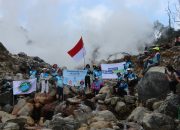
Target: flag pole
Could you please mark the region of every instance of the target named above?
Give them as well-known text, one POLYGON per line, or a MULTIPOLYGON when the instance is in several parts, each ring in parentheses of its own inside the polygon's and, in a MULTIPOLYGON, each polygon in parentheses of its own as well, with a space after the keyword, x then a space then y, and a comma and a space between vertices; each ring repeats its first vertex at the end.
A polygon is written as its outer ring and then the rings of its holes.
MULTIPOLYGON (((84 48, 83 53, 84 65, 84 69, 85 67, 85 50, 84 48)), ((83 43, 83 49, 84 47, 84 41, 83 43)), ((82 36, 80 37, 82 38, 82 36)), ((82 40, 83 40, 84 39, 82 39, 82 40)))

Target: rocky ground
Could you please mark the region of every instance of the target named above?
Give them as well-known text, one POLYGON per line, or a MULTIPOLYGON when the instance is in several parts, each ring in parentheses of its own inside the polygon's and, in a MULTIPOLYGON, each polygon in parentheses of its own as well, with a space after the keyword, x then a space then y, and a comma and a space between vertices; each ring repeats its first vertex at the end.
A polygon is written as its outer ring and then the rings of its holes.
MULTIPOLYGON (((161 51, 162 56, 162 60, 161 66, 152 68, 139 82, 136 87, 137 93, 133 96, 117 97, 119 96, 114 95, 112 87, 116 84, 114 80, 106 81, 104 86, 100 91, 100 93, 94 97, 88 90, 85 97, 78 97, 76 88, 72 88, 66 87, 64 91, 65 93, 65 99, 62 103, 55 100, 55 89, 52 85, 49 95, 39 93, 33 94, 22 98, 18 98, 13 107, 12 100, 12 96, 10 88, 0 93, 0 130, 40 130, 44 129, 49 130, 180 130, 180 122, 178 119, 178 113, 180 110, 180 93, 173 95, 168 95, 169 91, 168 83, 164 73, 164 66, 169 63, 174 65, 176 68, 180 69, 180 47, 175 47, 161 51), (39 117, 38 122, 34 117, 39 117), (36 114, 34 111, 36 108, 36 114)), ((30 65, 33 64, 39 67, 48 66, 44 61, 37 57, 30 57, 23 53, 19 53, 18 55, 11 55, 1 43, 0 45, 0 86, 2 89, 4 79, 11 80, 20 78, 21 76, 26 77, 23 73, 27 70, 30 65)), ((137 56, 133 56, 133 61, 137 64, 137 56)), ((135 69, 138 74, 139 70, 138 65, 136 64, 135 69)))

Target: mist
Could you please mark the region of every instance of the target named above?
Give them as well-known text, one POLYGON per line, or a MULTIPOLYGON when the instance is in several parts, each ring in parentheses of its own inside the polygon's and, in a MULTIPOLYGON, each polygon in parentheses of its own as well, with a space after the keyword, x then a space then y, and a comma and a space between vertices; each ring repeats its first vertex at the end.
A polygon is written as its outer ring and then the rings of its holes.
POLYGON ((91 63, 103 59, 107 59, 108 56, 114 53, 125 52, 132 54, 137 54, 140 46, 145 46, 145 44, 150 44, 153 39, 152 35, 153 33, 153 26, 152 21, 145 14, 136 12, 131 9, 127 6, 127 2, 123 1, 120 2, 111 0, 106 0, 103 2, 99 0, 95 3, 90 1, 78 0, 33 0, 29 1, 25 0, 16 0, 16 2, 12 2, 11 0, 0 0, 0 40, 6 47, 12 53, 24 52, 31 56, 39 56, 47 62, 51 64, 57 63, 60 66, 65 66, 72 68, 83 64, 83 59, 81 63, 76 63, 67 53, 77 42, 82 35, 86 51, 86 63, 91 63))

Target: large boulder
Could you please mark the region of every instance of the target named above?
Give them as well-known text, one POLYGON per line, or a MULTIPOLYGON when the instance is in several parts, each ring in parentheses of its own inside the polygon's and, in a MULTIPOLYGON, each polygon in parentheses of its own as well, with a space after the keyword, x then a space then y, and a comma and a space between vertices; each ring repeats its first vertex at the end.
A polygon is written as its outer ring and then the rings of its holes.
POLYGON ((149 114, 146 114, 144 118, 143 119, 143 126, 145 130, 174 130, 175 128, 175 124, 174 120, 170 117, 160 113, 153 113, 149 114))
POLYGON ((12 113, 13 115, 17 115, 18 111, 24 106, 25 106, 26 102, 27 103, 25 99, 20 99, 16 105, 15 105, 13 110, 12 113))
POLYGON ((130 121, 141 123, 142 123, 143 119, 146 114, 150 113, 152 113, 145 108, 143 107, 137 107, 131 114, 128 118, 127 120, 130 121))
POLYGON ((107 110, 103 111, 101 111, 97 112, 96 118, 97 117, 103 119, 105 121, 112 121, 116 122, 117 120, 113 113, 107 110))
POLYGON ((160 106, 156 111, 160 113, 166 114, 167 115, 173 118, 177 118, 178 114, 178 112, 180 101, 180 95, 170 95, 172 96, 168 96, 166 99, 160 106))
POLYGON ((167 79, 165 74, 160 72, 147 72, 143 78, 138 82, 137 88, 138 92, 138 96, 139 100, 144 101, 148 100, 146 99, 156 98, 160 98, 165 96, 169 91, 169 83, 167 79))
POLYGON ((34 106, 32 103, 26 103, 17 113, 18 116, 30 116, 32 113, 34 106))

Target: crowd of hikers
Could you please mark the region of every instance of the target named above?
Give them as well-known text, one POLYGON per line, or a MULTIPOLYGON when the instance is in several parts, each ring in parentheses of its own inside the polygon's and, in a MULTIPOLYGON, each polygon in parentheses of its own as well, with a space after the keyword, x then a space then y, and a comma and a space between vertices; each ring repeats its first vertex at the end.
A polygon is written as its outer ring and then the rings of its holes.
MULTIPOLYGON (((64 96, 63 91, 65 86, 68 86, 63 83, 63 72, 64 68, 60 68, 57 64, 55 64, 50 67, 46 67, 39 71, 39 68, 35 67, 36 66, 31 66, 29 71, 28 74, 30 79, 32 79, 36 78, 38 82, 37 89, 37 91, 43 93, 48 94, 49 92, 49 82, 51 82, 55 87, 57 91, 57 99, 60 101, 64 100, 64 96)), ((123 73, 122 71, 112 72, 117 75, 116 84, 113 88, 115 96, 116 95, 122 96, 127 95, 134 95, 135 93, 135 87, 138 82, 140 78, 140 76, 135 73, 135 65, 131 60, 131 56, 125 56, 124 59, 124 69, 123 73)), ((104 82, 102 76, 102 72, 101 67, 102 66, 93 64, 92 66, 88 64, 87 64, 83 70, 87 70, 87 73, 84 80, 79 83, 79 86, 76 86, 79 95, 83 97, 84 97, 86 92, 89 91, 96 95, 99 93, 100 89, 104 86, 104 82)), ((160 53, 160 47, 156 46, 149 48, 145 47, 144 52, 145 53, 140 55, 137 59, 139 64, 142 68, 141 74, 144 75, 151 67, 160 65, 161 54, 160 53)), ((176 93, 176 87, 179 82, 180 84, 180 76, 179 71, 175 70, 172 65, 167 65, 165 71, 165 73, 169 82, 170 89, 172 93, 176 93)), ((175 46, 179 46, 179 37, 176 38, 175 46)), ((9 85, 10 87, 10 83, 6 82, 7 86, 9 85)))

